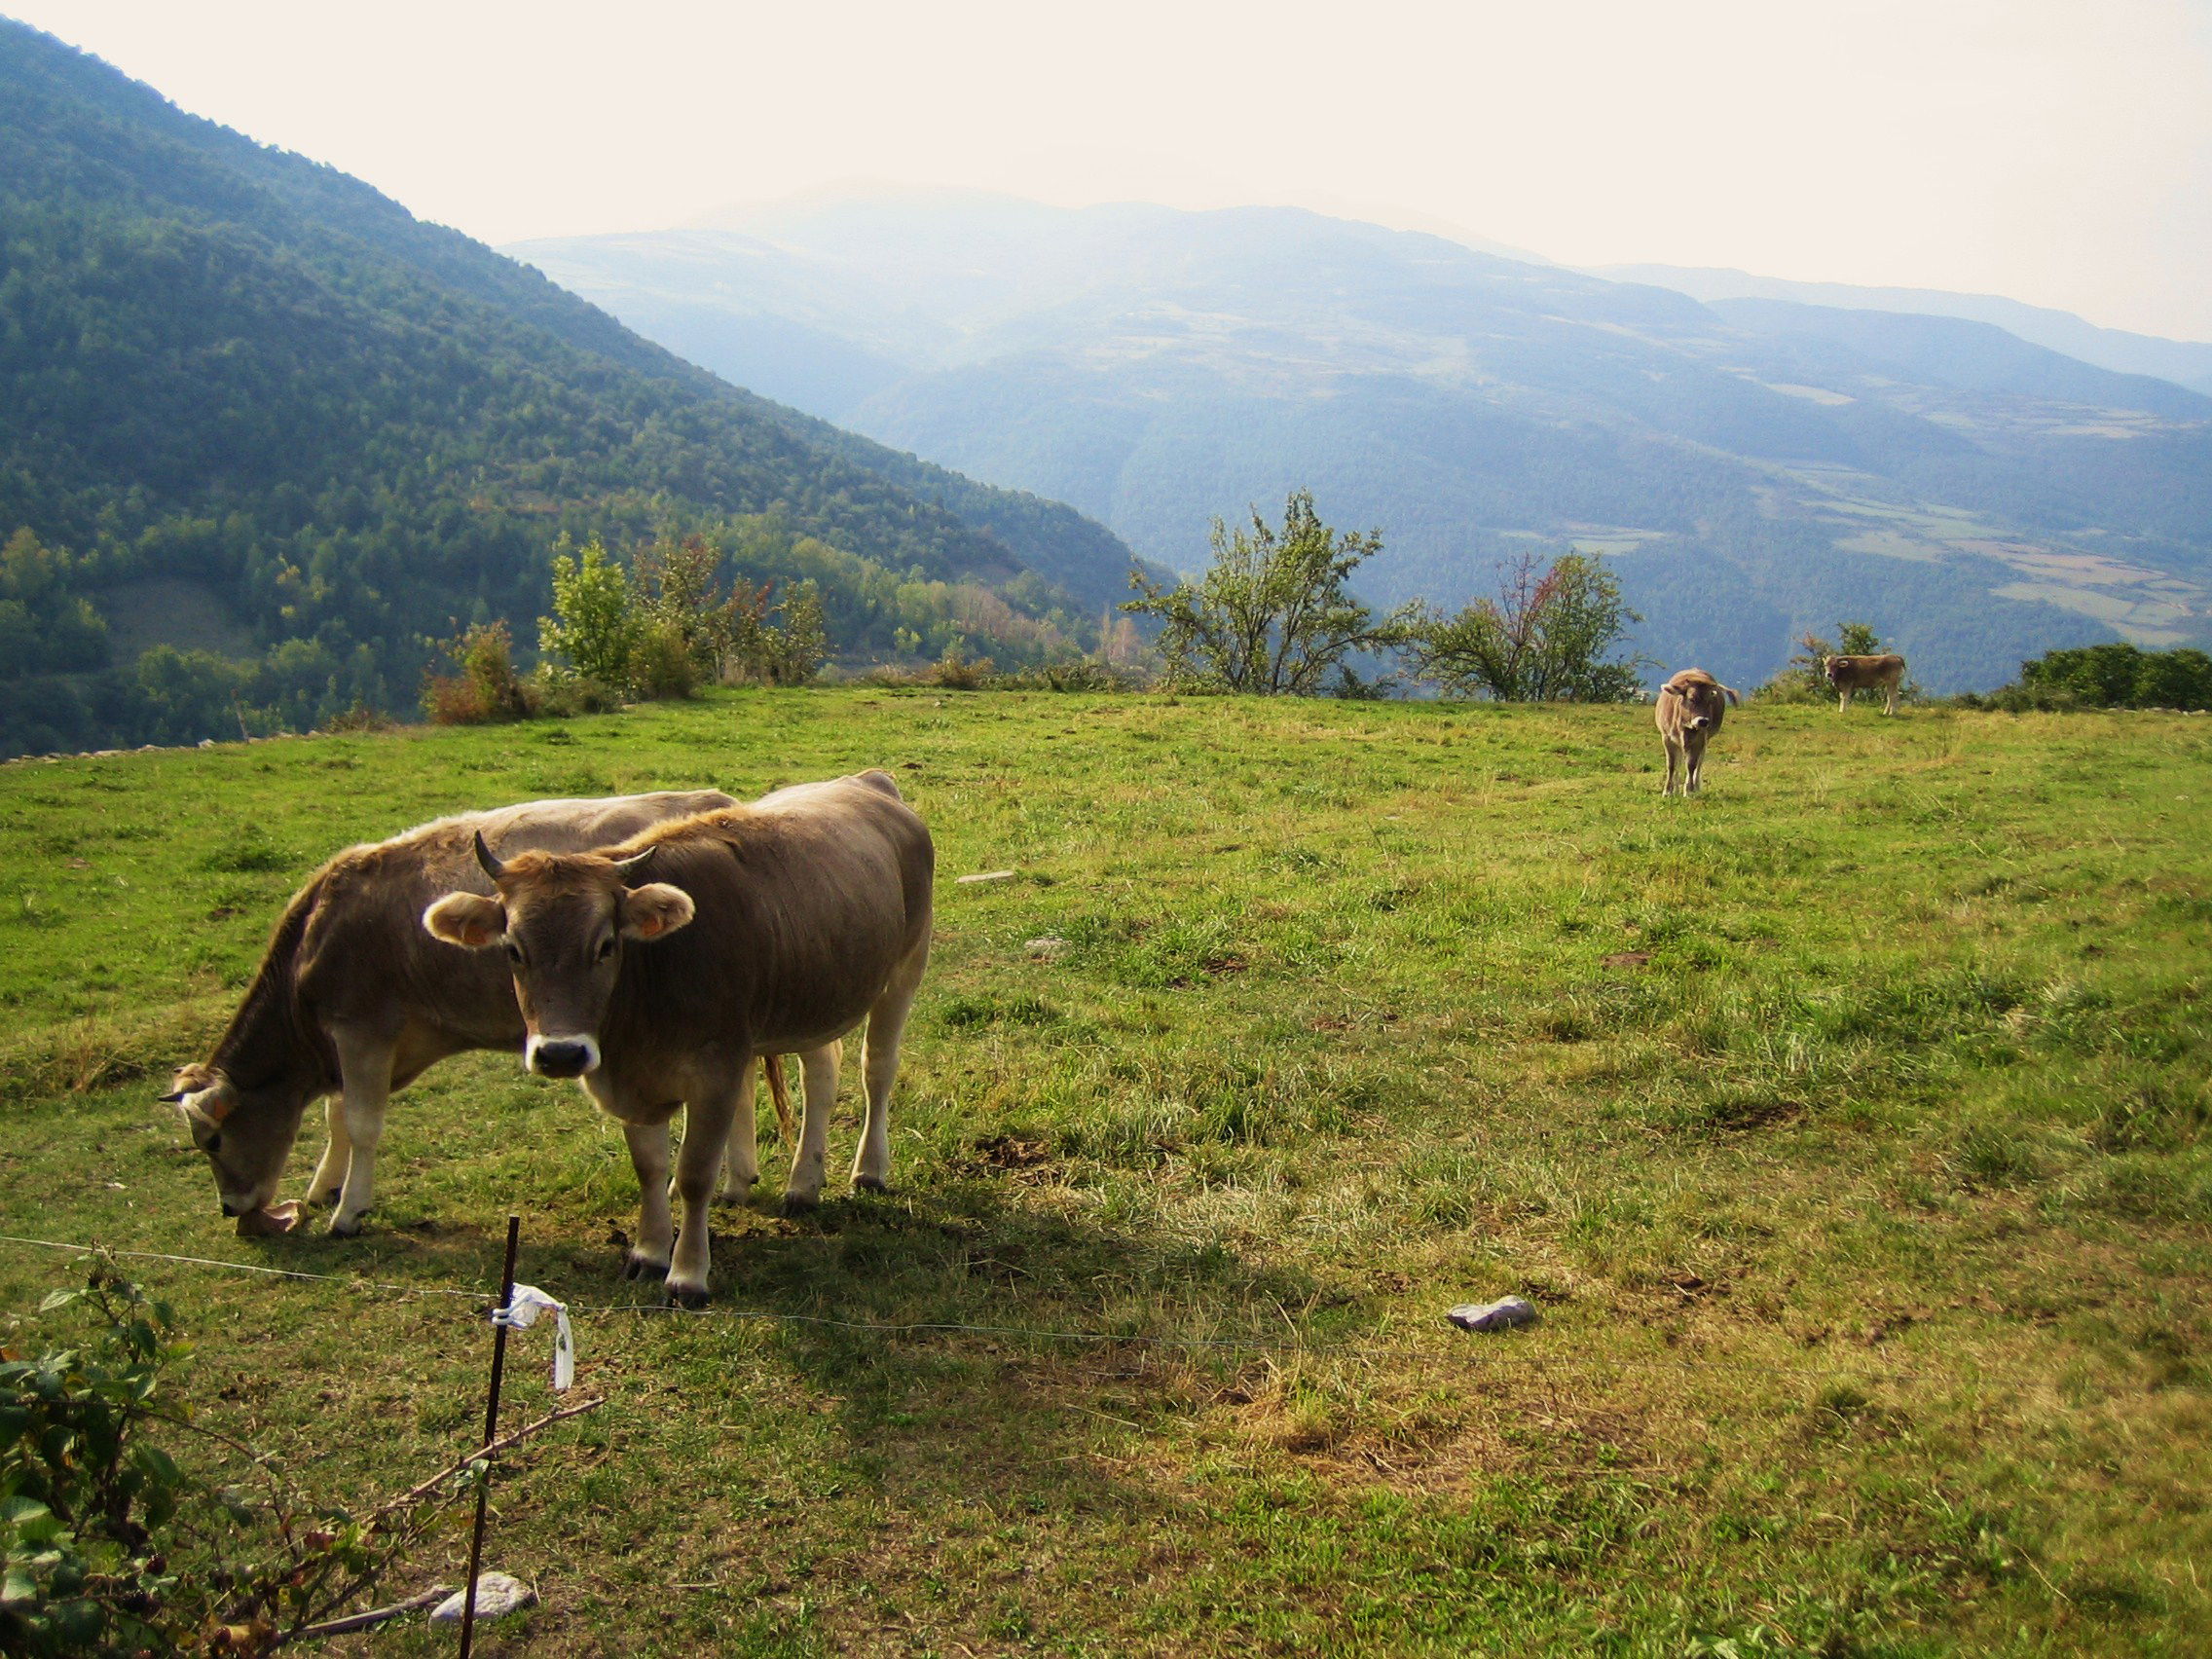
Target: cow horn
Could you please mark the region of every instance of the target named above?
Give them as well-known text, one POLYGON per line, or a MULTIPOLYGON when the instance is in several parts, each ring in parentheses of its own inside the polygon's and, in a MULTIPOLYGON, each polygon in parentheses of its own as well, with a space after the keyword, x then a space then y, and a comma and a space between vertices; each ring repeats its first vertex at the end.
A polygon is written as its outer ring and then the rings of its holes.
POLYGON ((500 860, 492 853, 481 830, 476 830, 473 839, 475 856, 483 871, 496 882, 501 877, 504 867, 500 860))
POLYGON ((642 874, 645 866, 653 858, 656 848, 648 847, 644 851, 629 858, 613 861, 614 867, 626 887, 636 885, 633 877, 642 874))

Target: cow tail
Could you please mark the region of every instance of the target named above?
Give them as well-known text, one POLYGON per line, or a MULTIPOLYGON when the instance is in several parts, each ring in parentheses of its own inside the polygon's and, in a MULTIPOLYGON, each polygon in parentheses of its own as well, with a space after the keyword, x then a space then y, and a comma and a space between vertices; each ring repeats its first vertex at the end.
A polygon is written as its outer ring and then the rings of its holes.
POLYGON ((760 1062, 768 1087, 778 1124, 780 1137, 786 1145, 795 1144, 795 1130, 782 1057, 774 1054, 763 1054, 760 1062))

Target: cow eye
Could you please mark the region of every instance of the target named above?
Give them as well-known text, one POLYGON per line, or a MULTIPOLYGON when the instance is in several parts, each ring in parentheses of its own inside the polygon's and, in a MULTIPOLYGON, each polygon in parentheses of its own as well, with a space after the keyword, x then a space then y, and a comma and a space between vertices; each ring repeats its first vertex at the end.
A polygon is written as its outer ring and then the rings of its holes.
POLYGON ((611 936, 601 940, 595 951, 595 961, 604 962, 612 955, 615 947, 613 940, 611 936))
POLYGON ((216 1156, 220 1153, 223 1137, 219 1131, 210 1135, 204 1145, 203 1151, 210 1157, 216 1156))
POLYGON ((523 956, 519 946, 512 942, 508 942, 505 947, 505 953, 510 962, 519 968, 522 964, 523 956))

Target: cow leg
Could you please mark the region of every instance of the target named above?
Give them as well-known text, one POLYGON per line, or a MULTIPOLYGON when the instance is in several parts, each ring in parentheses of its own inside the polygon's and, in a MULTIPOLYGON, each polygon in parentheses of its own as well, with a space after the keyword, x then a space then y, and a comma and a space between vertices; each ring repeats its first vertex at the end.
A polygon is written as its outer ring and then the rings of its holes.
POLYGON ((390 1088, 394 1045, 388 1040, 342 1030, 332 1033, 342 1081, 342 1116, 349 1152, 344 1178, 328 1232, 341 1237, 359 1234, 363 1217, 373 1204, 374 1166, 390 1088))
POLYGON ((1839 713, 1847 710, 1852 696, 1852 689, 1844 688, 1839 693, 1839 713))
POLYGON ((928 942, 926 938, 898 969, 882 996, 870 1011, 864 1044, 863 1062, 867 1113, 851 1178, 856 1190, 887 1191, 890 1165, 887 1123, 897 1074, 903 1030, 928 961, 928 942))
POLYGON ((1702 769, 1704 747, 1702 743, 1693 742, 1685 746, 1686 757, 1685 795, 1698 793, 1702 787, 1702 769))
MULTIPOLYGON (((675 1188, 683 1204, 682 1227, 677 1235, 666 1286, 669 1302, 685 1307, 698 1307, 707 1300, 710 1272, 710 1214, 717 1182, 722 1168, 735 1104, 735 1088, 696 1094, 687 1104, 685 1134, 676 1160, 675 1188)), ((749 1101, 752 1061, 749 1057, 740 1072, 749 1101)))
POLYGON ((1665 738, 1665 744, 1667 760, 1666 773, 1662 790, 1663 797, 1675 793, 1677 769, 1680 763, 1680 747, 1673 738, 1665 738))
POLYGON ((309 1204, 318 1207, 330 1206, 338 1199, 346 1173, 350 1152, 341 1092, 328 1097, 325 1102, 327 1135, 326 1146, 310 1184, 308 1198, 309 1204))
MULTIPOLYGON (((755 1078, 756 1062, 750 1059, 742 1066, 731 1099, 731 1113, 723 1157, 719 1198, 724 1203, 745 1203, 758 1175, 757 1132, 755 1110, 755 1078)), ((685 1140, 687 1146, 699 1124, 693 1108, 687 1108, 685 1140)))
POLYGON ((674 1226, 670 1200, 670 1141, 668 1121, 651 1124, 623 1123, 623 1131, 641 1191, 641 1217, 638 1240, 628 1250, 623 1271, 624 1278, 658 1277, 668 1272, 674 1246, 674 1226))
POLYGON ((1899 692, 1899 685, 1894 682, 1889 685, 1885 711, 1886 715, 1894 716, 1897 711, 1899 692))
POLYGON ((834 1042, 801 1054, 802 1084, 802 1124, 783 1206, 787 1213, 810 1210, 818 1206, 825 1178, 829 1127, 837 1086, 842 1047, 834 1042))

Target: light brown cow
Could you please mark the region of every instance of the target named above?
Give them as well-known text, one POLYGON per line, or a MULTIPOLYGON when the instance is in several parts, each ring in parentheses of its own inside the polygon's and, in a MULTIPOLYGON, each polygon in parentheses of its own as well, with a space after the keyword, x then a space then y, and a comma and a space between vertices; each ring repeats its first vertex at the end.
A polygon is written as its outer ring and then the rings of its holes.
POLYGON ((785 1201, 796 1209, 819 1202, 842 1037, 866 1019, 866 1120, 853 1169, 855 1186, 882 1190, 889 1177, 888 1114, 903 1024, 929 957, 935 856, 928 831, 884 771, 779 791, 754 802, 657 827, 599 854, 481 857, 498 894, 454 893, 427 907, 423 924, 434 937, 477 953, 502 949, 530 1033, 525 1064, 540 1076, 578 1078, 600 1107, 622 1124, 642 1191, 641 1234, 625 1264, 628 1276, 665 1273, 670 1300, 690 1306, 705 1300, 710 1271, 708 1202, 726 1149, 750 1144, 753 1056, 799 1052, 804 1075, 803 1122, 785 1201), (668 1124, 681 1104, 687 1124, 673 1182, 685 1206, 681 1236, 673 1232, 668 1124))
POLYGON ((478 836, 500 848, 573 851, 606 844, 662 821, 736 803, 720 791, 692 791, 595 799, 541 801, 435 821, 380 843, 353 847, 333 857, 295 894, 278 921, 254 979, 209 1059, 180 1067, 167 1096, 212 1163, 223 1212, 240 1219, 240 1231, 268 1230, 271 1204, 309 1102, 329 1094, 329 1140, 310 1186, 311 1201, 336 1201, 330 1232, 355 1235, 373 1199, 374 1165, 388 1094, 439 1060, 466 1050, 520 1048, 526 1035, 509 977, 496 962, 457 954, 422 938, 418 920, 425 903, 459 885, 489 891, 472 850, 478 836))
POLYGON ((1825 658, 1824 671, 1828 683, 1839 692, 1839 711, 1847 709, 1856 690, 1879 686, 1887 691, 1886 714, 1895 715, 1906 664, 1903 656, 1893 653, 1874 655, 1830 655, 1825 658))
POLYGON ((1681 772, 1683 794, 1698 793, 1702 786, 1702 769, 1707 741, 1720 729, 1728 704, 1740 704, 1739 692, 1719 682, 1704 670, 1693 668, 1677 672, 1661 688, 1655 700, 1655 722, 1666 748, 1667 769, 1662 794, 1676 793, 1677 771, 1681 772))

